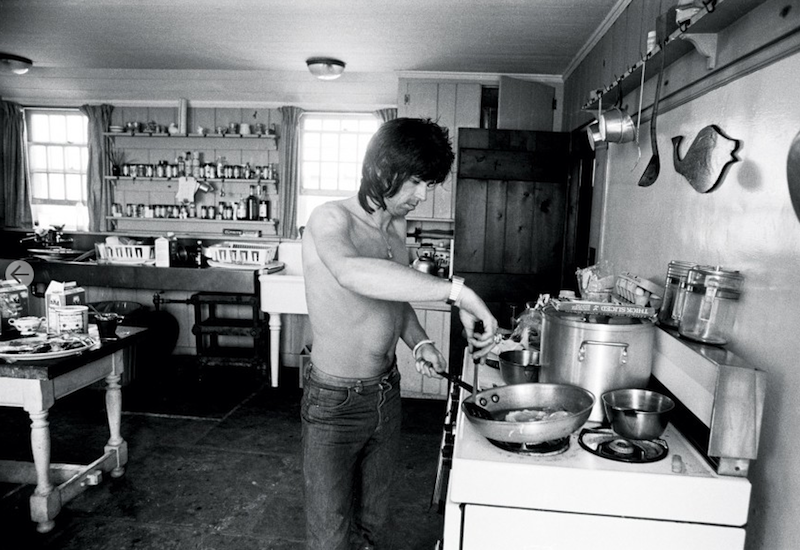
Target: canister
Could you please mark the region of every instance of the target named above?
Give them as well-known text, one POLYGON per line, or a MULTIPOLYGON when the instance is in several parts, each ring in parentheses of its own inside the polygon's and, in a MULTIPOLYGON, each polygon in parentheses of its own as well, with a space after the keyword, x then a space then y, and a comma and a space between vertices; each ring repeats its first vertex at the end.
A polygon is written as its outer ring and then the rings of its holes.
POLYGON ((724 269, 720 267, 696 266, 689 270, 685 286, 685 296, 678 330, 682 336, 705 343, 720 345, 727 343, 734 323, 737 305, 742 290, 744 279, 743 275, 737 271, 724 269))
POLYGON ((685 281, 690 268, 697 264, 685 261, 674 260, 669 263, 665 281, 665 290, 662 304, 658 314, 658 320, 660 324, 672 327, 677 329, 680 316, 680 306, 683 304, 678 304, 677 300, 680 290, 681 283, 685 281), (677 304, 678 308, 674 309, 677 304))

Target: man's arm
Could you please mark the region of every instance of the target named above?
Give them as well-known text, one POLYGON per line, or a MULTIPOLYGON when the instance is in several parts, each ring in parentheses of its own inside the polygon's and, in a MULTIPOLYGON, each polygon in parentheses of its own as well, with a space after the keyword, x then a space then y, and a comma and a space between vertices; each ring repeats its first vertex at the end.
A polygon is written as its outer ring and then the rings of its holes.
POLYGON ((412 351, 414 357, 416 370, 422 374, 431 377, 437 372, 447 372, 447 362, 443 355, 436 346, 436 343, 431 341, 420 324, 415 311, 411 305, 407 303, 404 308, 404 320, 401 338, 412 351))

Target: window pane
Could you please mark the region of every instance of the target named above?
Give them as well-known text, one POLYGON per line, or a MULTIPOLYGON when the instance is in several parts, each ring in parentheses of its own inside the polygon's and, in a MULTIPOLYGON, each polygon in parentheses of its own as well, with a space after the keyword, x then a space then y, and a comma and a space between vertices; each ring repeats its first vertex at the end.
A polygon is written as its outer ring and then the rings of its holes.
POLYGON ((320 119, 311 117, 304 117, 304 130, 313 130, 318 131, 322 129, 322 123, 320 119))
POLYGON ((50 146, 47 148, 48 152, 48 168, 51 170, 63 170, 64 166, 63 149, 59 146, 50 146))
POLYGON ((356 184, 359 178, 357 171, 358 165, 355 163, 343 163, 339 165, 340 167, 340 188, 343 190, 357 190, 358 186, 356 184))
POLYGON ((66 174, 66 198, 69 200, 73 200, 78 202, 83 200, 82 187, 82 178, 80 174, 66 174))
POLYGON ((33 198, 48 199, 48 188, 47 184, 48 178, 46 173, 38 172, 34 172, 32 175, 32 194, 33 198))
POLYGON ((342 120, 341 127, 342 131, 351 132, 358 132, 359 128, 359 119, 355 118, 347 118, 342 120))
POLYGON ((361 119, 360 122, 359 128, 361 132, 365 132, 370 134, 370 135, 377 131, 378 127, 378 120, 373 117, 372 119, 361 119))
POLYGON ((342 135, 340 142, 341 147, 340 160, 344 162, 356 162, 359 160, 358 151, 358 136, 354 133, 349 135, 342 135))
POLYGON ((319 163, 303 163, 302 176, 303 178, 302 187, 306 189, 319 189, 319 180, 320 176, 319 171, 319 163))
POLYGON ((334 119, 326 118, 322 120, 322 127, 323 131, 336 132, 340 131, 341 124, 339 119, 334 119))
POLYGON ((53 142, 65 143, 67 138, 66 127, 66 117, 63 115, 50 115, 50 141, 53 142))
POLYGON ((54 173, 50 173, 49 180, 48 193, 50 199, 59 200, 63 200, 66 198, 65 193, 65 189, 64 174, 54 173))
POLYGON ((339 137, 335 134, 323 134, 321 144, 322 148, 321 155, 322 160, 327 161, 337 161, 339 158, 339 137))
POLYGON ((32 145, 29 149, 29 155, 30 165, 32 170, 47 170, 47 159, 45 146, 39 145, 32 145))
POLYGON ((83 144, 87 143, 87 126, 83 116, 69 116, 67 119, 67 141, 70 143, 79 144, 83 144))
POLYGON ((82 167, 81 161, 82 163, 81 147, 71 146, 64 149, 66 165, 66 170, 76 171, 80 171, 82 167))
POLYGON ((321 176, 320 189, 325 190, 337 190, 338 186, 338 163, 332 162, 323 162, 321 165, 321 176))
POLYGON ((317 133, 306 133, 303 137, 303 149, 302 154, 304 160, 319 160, 320 154, 320 148, 321 136, 317 133))
POLYGON ((31 122, 29 128, 29 138, 33 141, 44 142, 49 141, 49 117, 45 114, 31 114, 31 122))

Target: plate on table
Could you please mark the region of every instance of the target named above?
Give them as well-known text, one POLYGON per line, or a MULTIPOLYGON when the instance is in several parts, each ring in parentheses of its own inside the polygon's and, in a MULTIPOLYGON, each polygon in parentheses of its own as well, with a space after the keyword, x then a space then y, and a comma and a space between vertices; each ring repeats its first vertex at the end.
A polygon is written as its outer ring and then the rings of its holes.
POLYGON ((68 259, 75 258, 86 253, 86 251, 80 250, 76 250, 69 248, 54 247, 52 248, 47 248, 39 249, 33 248, 27 250, 31 255, 38 258, 47 260, 60 259, 68 259))
POLYGON ((9 361, 49 360, 77 355, 98 344, 97 340, 87 335, 79 334, 61 334, 59 335, 39 335, 31 337, 24 337, 0 343, 0 358, 9 361))
POLYGON ((207 259, 208 265, 211 267, 228 269, 241 270, 251 270, 249 271, 260 269, 266 266, 259 264, 241 264, 221 262, 207 259))

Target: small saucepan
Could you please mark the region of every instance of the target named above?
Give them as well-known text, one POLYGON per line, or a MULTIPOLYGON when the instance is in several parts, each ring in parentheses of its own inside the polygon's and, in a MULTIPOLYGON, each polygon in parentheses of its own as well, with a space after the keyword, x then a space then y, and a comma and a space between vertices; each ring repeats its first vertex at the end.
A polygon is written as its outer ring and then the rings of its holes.
POLYGON ((506 351, 499 354, 499 366, 503 380, 507 384, 518 384, 539 382, 541 367, 539 363, 539 351, 534 349, 519 350, 506 351))
POLYGON ((648 440, 655 439, 661 436, 667 427, 670 413, 675 405, 673 400, 666 396, 653 391, 641 389, 617 389, 605 393, 601 396, 606 416, 614 432, 623 437, 636 440, 648 440))

